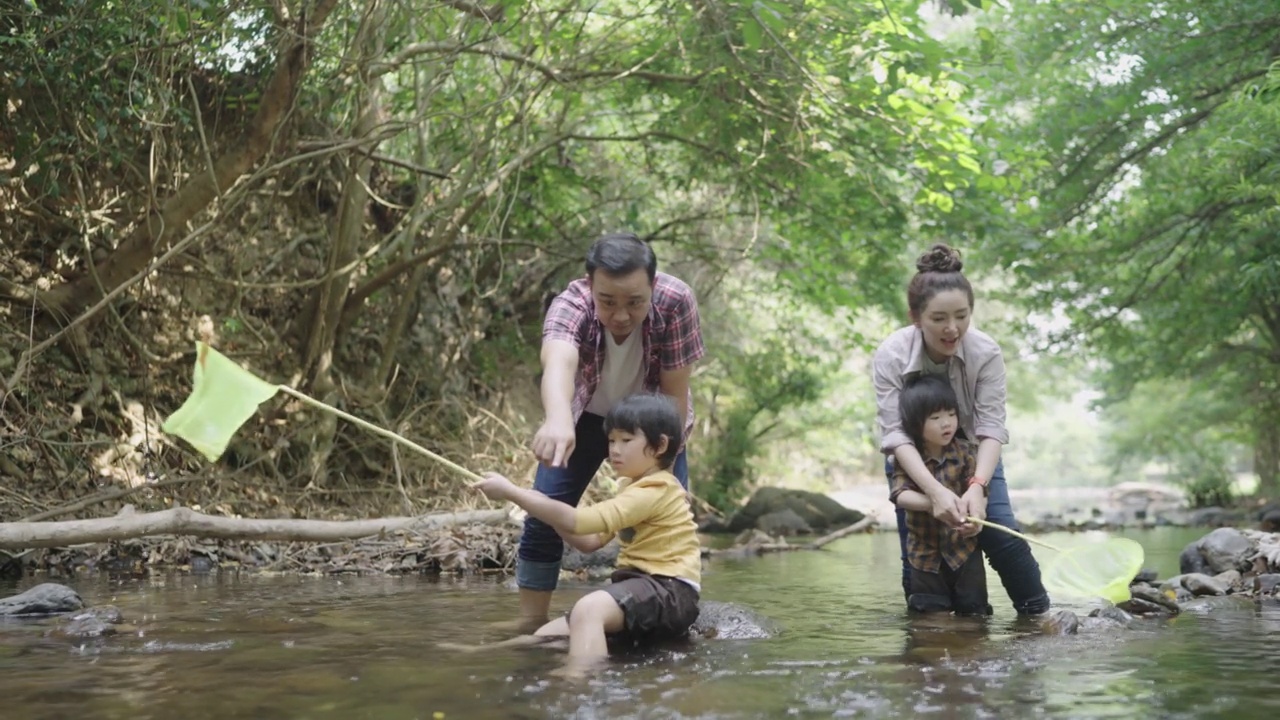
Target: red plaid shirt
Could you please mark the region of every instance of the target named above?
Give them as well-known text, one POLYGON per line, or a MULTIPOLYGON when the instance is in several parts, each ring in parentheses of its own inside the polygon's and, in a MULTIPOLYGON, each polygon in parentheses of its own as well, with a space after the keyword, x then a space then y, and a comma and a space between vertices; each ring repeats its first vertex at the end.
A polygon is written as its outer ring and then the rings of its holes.
MULTIPOLYGON (((905 515, 908 530, 907 555, 912 568, 927 572, 939 573, 942 560, 952 569, 958 569, 978 547, 977 537, 965 538, 933 517, 929 512, 907 511, 905 515)), ((976 461, 972 446, 956 438, 945 448, 941 458, 925 458, 925 464, 943 486, 961 495, 965 492, 967 479, 973 475, 976 461)), ((905 490, 921 491, 902 469, 896 469, 891 487, 890 499, 896 503, 898 495, 905 490)))
MULTIPOLYGON (((659 272, 655 277, 650 310, 641 328, 643 344, 642 354, 643 391, 659 392, 660 371, 685 368, 704 356, 705 350, 701 334, 696 298, 690 287, 675 277, 659 272)), ((561 340, 573 345, 579 350, 579 363, 572 406, 575 422, 589 403, 598 386, 604 362, 606 331, 596 314, 588 280, 583 278, 574 281, 552 301, 544 319, 543 340, 561 340)), ((687 437, 694 423, 692 391, 687 397, 688 409, 685 431, 687 437)))

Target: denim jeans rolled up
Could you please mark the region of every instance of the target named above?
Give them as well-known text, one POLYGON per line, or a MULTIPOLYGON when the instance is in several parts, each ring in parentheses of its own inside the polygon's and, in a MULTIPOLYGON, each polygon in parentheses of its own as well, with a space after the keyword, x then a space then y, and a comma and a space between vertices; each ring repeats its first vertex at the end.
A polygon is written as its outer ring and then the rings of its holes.
MULTIPOLYGON (((978 536, 979 546, 990 564, 996 571, 1016 611, 1020 614, 1039 614, 1049 610, 1050 600, 1042 583, 1039 566, 1026 541, 987 527, 978 536)), ((997 465, 988 486, 987 520, 1014 530, 1019 530, 1012 508, 1001 459, 997 465)), ((909 597, 911 588, 911 567, 907 558, 907 541, 908 533, 905 520, 905 511, 899 508, 896 513, 900 541, 904 597, 909 597)), ((886 475, 891 485, 894 469, 893 458, 886 458, 886 475)))
MULTIPOLYGON (((602 463, 608 456, 608 441, 603 430, 603 417, 583 412, 575 428, 575 447, 565 467, 553 468, 540 463, 537 469, 533 489, 554 499, 576 507, 587 487, 602 463)), ((556 589, 564 548, 562 539, 552 527, 530 515, 525 521, 518 549, 516 575, 518 587, 531 590, 550 591, 556 589)), ((676 458, 671 471, 684 487, 688 487, 687 454, 683 448, 676 458)))

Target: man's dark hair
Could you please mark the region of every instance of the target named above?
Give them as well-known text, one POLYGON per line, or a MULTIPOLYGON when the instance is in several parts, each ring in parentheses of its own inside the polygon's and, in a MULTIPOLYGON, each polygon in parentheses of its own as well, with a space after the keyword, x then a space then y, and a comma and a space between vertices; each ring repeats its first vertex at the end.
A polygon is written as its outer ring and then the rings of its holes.
POLYGON ((605 234, 589 248, 585 258, 586 275, 593 278, 596 270, 600 270, 613 277, 625 276, 643 268, 646 272, 650 283, 654 282, 656 276, 657 260, 651 247, 634 233, 626 232, 605 234))
POLYGON ((678 413, 671 399, 663 394, 635 394, 624 399, 611 409, 604 420, 604 431, 607 436, 614 428, 623 432, 643 434, 648 447, 656 451, 663 436, 667 437, 667 447, 657 458, 658 466, 665 470, 671 467, 682 445, 683 434, 678 413))
POLYGON ((938 375, 922 374, 906 384, 899 396, 899 412, 903 429, 910 437, 914 445, 919 449, 924 449, 923 428, 929 417, 936 412, 949 410, 958 412, 958 399, 949 381, 938 375))

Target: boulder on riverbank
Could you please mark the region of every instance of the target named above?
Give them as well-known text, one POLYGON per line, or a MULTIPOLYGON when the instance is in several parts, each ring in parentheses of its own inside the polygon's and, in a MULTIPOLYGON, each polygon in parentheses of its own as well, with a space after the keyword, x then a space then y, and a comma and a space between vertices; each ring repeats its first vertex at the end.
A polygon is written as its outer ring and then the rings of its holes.
POLYGON ((1161 582, 1154 571, 1144 569, 1130 585, 1131 598, 1125 602, 1095 610, 1088 617, 1078 618, 1068 610, 1058 609, 1042 618, 1041 631, 1046 634, 1062 635, 1096 631, 1104 632, 1140 621, 1155 621, 1172 618, 1184 612, 1205 613, 1229 612, 1233 610, 1252 610, 1258 603, 1280 603, 1280 533, 1220 528, 1189 544, 1182 554, 1182 573, 1161 582))
POLYGON ((1134 616, 1172 616, 1187 610, 1207 611, 1279 600, 1277 589, 1280 584, 1280 534, 1230 528, 1219 528, 1187 545, 1180 558, 1180 574, 1162 581, 1146 570, 1130 585, 1132 599, 1118 606, 1134 616))
POLYGON ((716 523, 704 525, 703 532, 713 533, 717 532, 738 533, 750 529, 758 529, 772 536, 788 536, 802 534, 822 533, 854 524, 864 517, 863 513, 846 507, 824 494, 788 488, 762 487, 755 492, 745 506, 740 509, 724 524, 716 523))

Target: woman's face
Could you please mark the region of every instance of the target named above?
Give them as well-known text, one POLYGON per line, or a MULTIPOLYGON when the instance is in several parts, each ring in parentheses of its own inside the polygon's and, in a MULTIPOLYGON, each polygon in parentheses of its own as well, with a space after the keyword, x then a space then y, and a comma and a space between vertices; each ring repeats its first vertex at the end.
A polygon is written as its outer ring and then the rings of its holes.
POLYGON ((922 330, 926 351, 935 362, 943 362, 955 354, 964 335, 968 331, 972 311, 967 294, 958 288, 939 292, 927 303, 923 311, 915 320, 915 325, 922 330))

